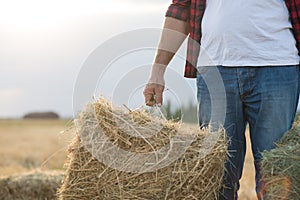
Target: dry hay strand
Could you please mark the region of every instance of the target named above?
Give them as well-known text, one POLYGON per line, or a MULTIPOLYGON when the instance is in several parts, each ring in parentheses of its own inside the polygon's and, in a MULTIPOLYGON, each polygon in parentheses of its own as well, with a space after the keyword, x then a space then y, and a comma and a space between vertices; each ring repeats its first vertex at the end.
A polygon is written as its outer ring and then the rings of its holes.
POLYGON ((270 151, 263 152, 262 171, 262 178, 265 183, 264 184, 263 192, 267 199, 276 200, 300 200, 300 121, 298 118, 295 122, 291 130, 287 132, 284 136, 278 143, 276 148, 270 151))
POLYGON ((3 200, 48 200, 57 199, 57 191, 60 186, 63 179, 63 174, 58 172, 43 172, 36 171, 7 177, 1 177, 0 182, 0 199, 3 200))
MULTIPOLYGON (((178 135, 181 130, 181 124, 170 121, 166 121, 140 110, 130 111, 120 108, 113 107, 110 102, 102 98, 92 104, 88 105, 84 111, 80 113, 76 121, 79 126, 77 135, 70 146, 68 160, 66 164, 66 175, 59 193, 59 199, 63 200, 80 199, 84 200, 99 199, 109 200, 126 199, 142 199, 146 200, 151 199, 216 199, 218 191, 221 185, 224 169, 224 163, 227 157, 227 143, 224 130, 220 128, 215 134, 209 134, 210 137, 206 137, 196 126, 192 129, 184 129, 181 137, 177 138, 177 144, 182 139, 189 138, 192 131, 198 130, 189 145, 182 154, 178 154, 174 161, 159 168, 155 168, 155 165, 147 168, 147 162, 140 166, 140 171, 131 166, 136 155, 145 155, 150 152, 158 151, 169 145, 177 146, 169 142, 178 135), (101 157, 101 162, 93 156, 93 152, 101 153, 111 147, 105 145, 99 133, 101 130, 108 139, 106 142, 114 145, 127 152, 133 152, 138 153, 126 159, 122 158, 118 161, 114 156, 107 152, 108 156, 105 161, 105 156, 101 157), (107 161, 114 161, 109 166, 104 163, 107 161), (84 141, 92 141, 92 144, 86 143, 84 141), (97 150, 97 144, 102 147, 97 150), (134 168, 136 171, 129 171, 134 168)), ((144 158, 140 157, 141 163, 144 158)), ((149 157, 145 156, 147 161, 149 157)), ((160 155, 155 155, 159 158, 160 155)))

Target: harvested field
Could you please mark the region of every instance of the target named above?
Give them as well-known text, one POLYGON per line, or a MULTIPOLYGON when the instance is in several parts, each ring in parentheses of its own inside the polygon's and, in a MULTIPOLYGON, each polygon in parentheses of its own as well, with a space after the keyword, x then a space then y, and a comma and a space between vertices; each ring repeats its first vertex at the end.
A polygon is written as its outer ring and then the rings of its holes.
MULTIPOLYGON (((63 165, 67 156, 67 147, 74 135, 72 131, 68 131, 67 133, 60 133, 64 130, 69 129, 68 120, 0 120, 0 176, 5 177, 22 173, 27 173, 37 168, 44 170, 60 170, 63 174, 63 165)), ((248 147, 245 165, 245 170, 241 181, 240 196, 239 200, 254 200, 256 199, 254 187, 254 183, 253 158, 248 147)), ((249 143, 249 135, 247 132, 247 139, 249 143)))

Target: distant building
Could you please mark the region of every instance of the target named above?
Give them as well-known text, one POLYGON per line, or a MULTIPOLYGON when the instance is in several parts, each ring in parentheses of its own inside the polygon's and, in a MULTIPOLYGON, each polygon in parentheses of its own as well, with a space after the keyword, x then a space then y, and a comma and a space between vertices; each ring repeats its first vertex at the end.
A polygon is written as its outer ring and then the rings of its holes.
POLYGON ((57 113, 53 112, 33 112, 29 113, 23 116, 23 119, 59 119, 59 115, 57 113))

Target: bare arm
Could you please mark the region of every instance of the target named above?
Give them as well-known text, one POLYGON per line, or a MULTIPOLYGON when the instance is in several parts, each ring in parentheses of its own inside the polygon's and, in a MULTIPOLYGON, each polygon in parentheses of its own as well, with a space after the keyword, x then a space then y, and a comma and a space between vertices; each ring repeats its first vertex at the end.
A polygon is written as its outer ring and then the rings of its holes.
POLYGON ((153 65, 152 66, 150 76, 147 84, 144 90, 145 103, 149 106, 152 106, 156 104, 160 107, 162 104, 162 96, 165 84, 164 79, 164 73, 167 66, 179 48, 182 44, 189 32, 189 26, 188 22, 169 17, 166 16, 159 44, 157 50, 153 65))

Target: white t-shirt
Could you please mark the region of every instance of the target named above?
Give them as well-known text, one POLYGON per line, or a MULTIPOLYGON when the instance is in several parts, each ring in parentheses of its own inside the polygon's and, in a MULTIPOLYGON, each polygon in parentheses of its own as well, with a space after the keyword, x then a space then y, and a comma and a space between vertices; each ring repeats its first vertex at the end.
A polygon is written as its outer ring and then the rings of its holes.
POLYGON ((296 41, 291 31, 292 26, 289 20, 289 13, 283 0, 207 0, 207 5, 202 22, 202 31, 201 48, 198 62, 198 66, 210 66, 214 65, 233 66, 257 66, 280 65, 292 65, 299 64, 299 60, 298 51, 295 45, 296 41))

